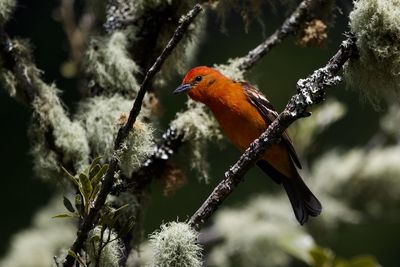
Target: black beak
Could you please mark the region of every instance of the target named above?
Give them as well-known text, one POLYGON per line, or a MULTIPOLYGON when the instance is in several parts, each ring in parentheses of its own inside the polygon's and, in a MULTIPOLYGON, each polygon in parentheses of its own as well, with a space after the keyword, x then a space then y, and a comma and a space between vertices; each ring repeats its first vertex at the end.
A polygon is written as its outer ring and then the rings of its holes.
POLYGON ((173 92, 175 94, 182 93, 187 91, 191 89, 192 87, 192 85, 190 84, 182 84, 176 88, 173 92))

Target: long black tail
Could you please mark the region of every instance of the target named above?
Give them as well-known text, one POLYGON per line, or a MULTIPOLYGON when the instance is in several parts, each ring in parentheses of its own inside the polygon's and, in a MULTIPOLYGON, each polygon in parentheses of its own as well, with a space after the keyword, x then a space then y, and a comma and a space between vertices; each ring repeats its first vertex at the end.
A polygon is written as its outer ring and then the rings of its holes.
POLYGON ((261 160, 256 164, 275 181, 280 184, 282 184, 285 189, 295 214, 296 218, 299 222, 302 225, 307 222, 309 216, 318 216, 322 210, 322 206, 318 199, 314 195, 307 186, 302 179, 298 173, 296 177, 287 177, 282 174, 272 167, 268 162, 261 160))
POLYGON ((282 184, 285 189, 294 211, 296 218, 302 225, 307 222, 309 216, 318 216, 322 210, 322 206, 318 199, 314 195, 306 185, 300 176, 296 177, 282 179, 282 184))

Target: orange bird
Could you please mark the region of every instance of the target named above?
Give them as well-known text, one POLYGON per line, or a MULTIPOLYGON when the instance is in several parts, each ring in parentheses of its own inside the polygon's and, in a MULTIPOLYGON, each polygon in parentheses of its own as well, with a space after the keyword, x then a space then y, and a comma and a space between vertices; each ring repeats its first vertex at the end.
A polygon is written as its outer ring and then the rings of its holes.
MULTIPOLYGON (((220 125, 224 133, 233 143, 242 152, 248 148, 251 142, 260 136, 278 115, 268 100, 256 88, 245 82, 231 80, 213 68, 203 66, 192 68, 185 76, 182 83, 173 93, 187 92, 190 97, 194 100, 203 103, 210 108, 220 125)), ((318 200, 306 185, 299 174, 296 167, 301 168, 301 165, 288 134, 285 131, 280 142, 271 146, 264 154, 256 164, 261 169, 276 182, 283 185, 293 208, 296 218, 301 225, 307 222, 309 216, 316 216, 321 213, 322 207, 318 200)))

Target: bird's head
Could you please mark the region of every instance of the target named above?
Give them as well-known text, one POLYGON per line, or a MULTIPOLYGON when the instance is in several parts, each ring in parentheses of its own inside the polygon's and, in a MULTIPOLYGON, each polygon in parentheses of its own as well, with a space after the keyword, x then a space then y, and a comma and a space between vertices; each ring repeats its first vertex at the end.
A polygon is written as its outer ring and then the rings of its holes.
POLYGON ((187 92, 190 97, 195 100, 201 102, 205 102, 207 97, 210 93, 209 87, 219 78, 223 75, 218 71, 212 68, 205 66, 198 66, 188 71, 183 80, 181 85, 173 92, 176 93, 180 93, 187 92))

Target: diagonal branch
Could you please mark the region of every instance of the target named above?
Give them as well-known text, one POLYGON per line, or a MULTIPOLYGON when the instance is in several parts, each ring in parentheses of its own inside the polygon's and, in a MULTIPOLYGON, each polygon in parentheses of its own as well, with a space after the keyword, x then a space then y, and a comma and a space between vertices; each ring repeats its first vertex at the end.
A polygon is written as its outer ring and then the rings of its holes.
MULTIPOLYGON (((114 146, 114 152, 117 152, 123 149, 123 144, 134 124, 141 110, 142 102, 152 80, 159 70, 164 62, 182 38, 186 32, 188 27, 202 9, 200 5, 196 4, 185 16, 183 16, 180 24, 175 31, 175 33, 153 65, 147 72, 145 77, 141 85, 131 110, 127 121, 125 125, 119 129, 114 146)), ((109 163, 109 167, 103 179, 100 191, 88 214, 84 219, 78 230, 76 239, 70 249, 73 253, 78 254, 82 248, 90 230, 94 227, 98 219, 99 212, 104 205, 107 197, 111 190, 114 183, 114 177, 118 167, 118 161, 116 157, 113 157, 109 163)), ((66 266, 72 266, 76 260, 70 253, 66 258, 63 265, 66 266)))
MULTIPOLYGON (((286 38, 292 34, 295 34, 307 19, 310 16, 311 10, 327 1, 325 0, 304 0, 299 5, 275 32, 255 48, 247 53, 248 54, 238 59, 239 65, 237 66, 239 70, 247 71, 251 68, 265 55, 275 46, 280 43, 286 38)), ((153 176, 153 170, 162 167, 161 163, 165 164, 172 155, 176 153, 184 142, 185 136, 184 134, 177 134, 177 129, 170 125, 163 135, 161 142, 155 147, 154 152, 147 161, 144 167, 130 176, 133 178, 123 182, 127 182, 113 189, 115 193, 123 192, 130 188, 136 189, 145 184, 149 184, 153 176), (146 175, 146 179, 141 179, 142 175, 146 175), (136 181, 145 181, 144 183, 136 181)))
POLYGON ((253 166, 261 155, 273 144, 278 142, 282 134, 289 125, 300 118, 309 116, 307 108, 324 100, 325 91, 327 87, 335 85, 341 80, 337 74, 348 59, 356 55, 355 37, 351 36, 343 41, 338 51, 329 61, 327 65, 317 70, 311 75, 305 79, 300 79, 297 83, 297 89, 298 93, 291 98, 284 110, 260 137, 253 141, 248 148, 239 159, 225 174, 225 178, 221 181, 202 205, 189 220, 189 224, 198 231, 212 214, 215 212, 225 199, 229 196, 242 180, 247 171, 253 166))
POLYGON ((241 58, 240 66, 239 64, 238 69, 240 70, 247 71, 262 57, 272 48, 283 41, 287 37, 296 33, 301 28, 305 21, 309 18, 311 11, 316 5, 320 5, 328 1, 324 0, 303 0, 295 10, 283 23, 277 30, 262 43, 252 50, 245 56, 241 58))

